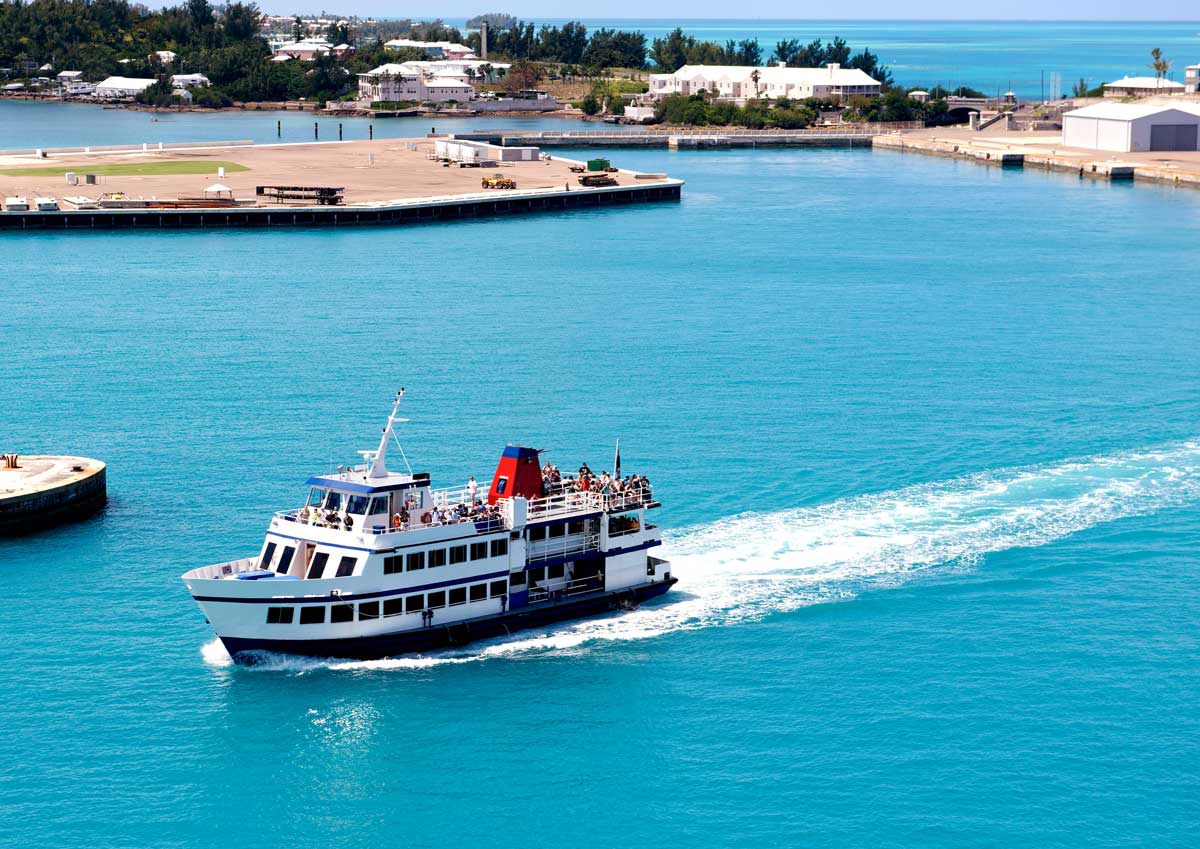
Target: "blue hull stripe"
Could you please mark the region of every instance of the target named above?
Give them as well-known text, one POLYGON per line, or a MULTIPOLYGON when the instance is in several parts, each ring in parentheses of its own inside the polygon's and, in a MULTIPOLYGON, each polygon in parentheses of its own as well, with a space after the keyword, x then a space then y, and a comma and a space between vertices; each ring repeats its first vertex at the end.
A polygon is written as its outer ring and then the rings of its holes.
POLYGON ((509 634, 514 631, 605 613, 617 608, 624 600, 643 601, 666 593, 678 580, 671 579, 625 590, 604 593, 557 603, 542 604, 498 615, 455 623, 367 637, 308 640, 269 640, 234 638, 221 638, 231 657, 240 663, 253 663, 256 659, 255 652, 271 652, 330 658, 375 659, 406 653, 429 651, 509 634))
POLYGON ((318 596, 313 595, 289 597, 282 596, 254 598, 239 598, 216 596, 193 596, 197 602, 243 603, 256 604, 286 604, 327 603, 331 600, 341 602, 375 599, 408 594, 461 585, 466 585, 480 581, 506 577, 510 574, 507 569, 502 571, 414 586, 399 589, 367 593, 318 596))
MULTIPOLYGON (((193 596, 196 602, 208 602, 254 604, 282 604, 327 603, 331 600, 346 602, 384 598, 461 585, 508 576, 511 572, 507 570, 415 586, 367 593, 322 596, 266 597, 240 598, 217 596, 193 596)), ((608 557, 642 550, 662 545, 659 539, 638 546, 604 552, 589 553, 585 556, 578 554, 562 559, 539 561, 525 566, 525 570, 596 556, 608 557)))

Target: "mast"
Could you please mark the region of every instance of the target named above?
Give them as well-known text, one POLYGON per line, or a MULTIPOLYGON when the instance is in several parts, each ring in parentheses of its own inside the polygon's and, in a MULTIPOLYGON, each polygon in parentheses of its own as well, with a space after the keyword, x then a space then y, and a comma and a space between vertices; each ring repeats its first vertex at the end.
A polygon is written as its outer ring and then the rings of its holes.
POLYGON ((403 386, 397 394, 386 425, 382 432, 379 444, 375 451, 360 451, 368 465, 366 478, 380 478, 385 477, 389 474, 386 465, 386 455, 390 440, 394 432, 394 424, 408 420, 397 416, 398 411, 405 392, 403 386))

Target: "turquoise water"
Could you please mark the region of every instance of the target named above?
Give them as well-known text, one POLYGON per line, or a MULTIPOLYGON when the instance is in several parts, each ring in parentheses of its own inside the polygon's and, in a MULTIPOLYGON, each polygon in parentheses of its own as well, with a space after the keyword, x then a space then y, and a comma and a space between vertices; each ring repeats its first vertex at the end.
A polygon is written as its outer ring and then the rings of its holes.
POLYGON ((829 40, 841 35, 856 52, 867 46, 890 68, 897 83, 914 86, 966 85, 991 93, 1011 89, 1026 98, 1041 97, 1044 72, 1048 96, 1050 74, 1060 73, 1064 95, 1083 76, 1092 87, 1125 76, 1152 75, 1150 49, 1159 46, 1172 65, 1169 77, 1182 82, 1185 65, 1200 62, 1200 23, 1184 21, 976 21, 738 20, 684 19, 680 20, 584 19, 590 29, 604 27, 645 32, 648 41, 665 36, 678 25, 695 38, 722 43, 730 39, 758 38, 768 60, 778 40, 829 40))
POLYGON ((36 147, 63 147, 85 145, 150 144, 162 142, 251 140, 261 143, 296 143, 339 140, 339 125, 345 141, 373 138, 411 138, 431 131, 452 133, 457 129, 508 128, 527 130, 595 129, 637 131, 640 127, 600 124, 556 117, 501 117, 488 119, 436 118, 371 119, 314 117, 312 113, 293 111, 271 112, 219 112, 152 113, 122 109, 108 109, 88 104, 29 101, 0 101, 0 150, 18 150, 36 147))
POLYGON ((871 151, 616 152, 616 163, 686 178, 682 203, 407 228, 4 235, 0 378, 4 450, 90 453, 109 461, 111 503, 103 518, 0 545, 4 604, 0 604, 0 844, 7 846, 577 846, 1192 847, 1200 840, 1200 649, 1197 547, 1200 543, 1200 302, 1195 291, 1200 194, 871 151), (648 473, 661 497, 677 591, 634 612, 424 657, 363 664, 289 660, 250 670, 230 666, 177 577, 186 569, 253 551, 269 511, 294 503, 304 478, 369 448, 397 386, 408 386, 406 448, 413 465, 448 483, 488 473, 505 441, 548 446, 556 462, 605 464, 619 436, 625 466, 648 473))

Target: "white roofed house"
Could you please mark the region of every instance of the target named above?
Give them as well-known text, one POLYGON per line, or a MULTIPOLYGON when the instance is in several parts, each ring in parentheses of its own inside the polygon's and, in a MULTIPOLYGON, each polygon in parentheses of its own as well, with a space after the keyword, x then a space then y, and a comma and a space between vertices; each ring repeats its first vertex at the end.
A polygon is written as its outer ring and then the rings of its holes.
POLYGON ((1185 85, 1164 78, 1148 77, 1126 77, 1110 83, 1104 83, 1104 97, 1140 97, 1181 94, 1185 93, 1185 85))
POLYGON ((370 102, 397 102, 408 101, 417 102, 421 101, 423 73, 404 64, 389 63, 358 75, 359 87, 359 100, 370 102))
POLYGON ((823 68, 792 68, 784 66, 721 66, 685 65, 672 74, 654 74, 650 76, 649 96, 656 99, 671 94, 693 95, 702 91, 714 94, 717 99, 742 103, 753 98, 776 99, 780 98, 799 99, 813 98, 846 100, 855 96, 878 96, 881 92, 881 84, 859 69, 844 68, 837 64, 831 64, 823 68))
POLYGON ((440 103, 449 101, 466 102, 474 96, 474 87, 462 76, 441 76, 422 66, 432 63, 388 63, 359 76, 359 100, 371 102, 400 102, 404 101, 440 103))
POLYGON ((318 55, 333 52, 335 47, 328 41, 321 39, 306 39, 299 41, 294 41, 281 44, 275 51, 275 60, 284 61, 290 58, 305 61, 311 61, 318 55))
POLYGON ((1185 70, 1185 91, 1189 94, 1195 94, 1200 93, 1200 65, 1188 65, 1185 70))
POLYGON ((171 85, 176 88, 207 88, 210 84, 209 79, 204 74, 196 73, 191 74, 176 74, 171 76, 171 85))
POLYGON ((476 59, 475 54, 470 48, 462 44, 444 41, 422 41, 398 38, 385 42, 385 47, 390 49, 397 50, 404 48, 412 48, 424 51, 435 59, 459 60, 464 59, 476 59))
POLYGON ((116 76, 110 76, 97 85, 94 93, 96 97, 117 99, 122 98, 132 98, 157 82, 154 78, 131 78, 116 76))
POLYGON ((160 50, 149 54, 147 58, 151 62, 156 62, 165 65, 174 62, 177 57, 177 53, 167 50, 160 50))
POLYGON ((59 83, 72 83, 82 81, 83 71, 66 70, 57 74, 56 78, 59 83))
POLYGON ((435 77, 424 80, 426 95, 425 100, 432 102, 444 102, 451 101, 462 102, 469 101, 474 94, 474 87, 458 78, 450 77, 435 77))

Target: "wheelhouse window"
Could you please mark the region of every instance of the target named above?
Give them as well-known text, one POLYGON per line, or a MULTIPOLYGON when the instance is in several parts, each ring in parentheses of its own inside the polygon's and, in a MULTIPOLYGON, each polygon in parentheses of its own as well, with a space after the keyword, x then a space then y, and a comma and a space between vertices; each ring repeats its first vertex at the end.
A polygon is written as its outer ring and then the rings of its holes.
POLYGON ((348 577, 353 575, 357 562, 357 558, 352 556, 343 556, 340 561, 335 577, 348 577))
POLYGON ((407 554, 407 558, 406 567, 407 571, 416 571, 425 569, 425 552, 411 552, 407 554))
POLYGON ((286 546, 282 552, 276 571, 281 574, 285 574, 290 567, 295 551, 295 546, 286 546))
POLYGON ((501 538, 490 541, 490 552, 492 557, 506 556, 508 549, 508 540, 505 538, 501 538))
POLYGON ((358 605, 358 618, 360 621, 365 620, 373 620, 379 618, 380 612, 379 601, 372 601, 368 602, 363 602, 358 605))
POLYGON ((371 499, 369 510, 369 515, 375 515, 382 514, 387 515, 389 512, 389 499, 385 496, 377 496, 371 499))
POLYGON ((316 606, 306 606, 300 608, 300 625, 313 624, 324 624, 326 620, 326 608, 322 605, 316 606))
POLYGON ((267 544, 260 562, 260 568, 267 570, 269 570, 277 545, 274 541, 267 544))
POLYGON ((346 512, 356 514, 365 514, 367 510, 369 499, 367 496, 359 495, 350 495, 347 500, 346 512))
POLYGON ((448 592, 449 605, 454 606, 466 603, 467 589, 466 587, 451 588, 448 592))
POLYGON ((446 592, 443 590, 428 593, 427 598, 427 607, 431 609, 439 609, 446 606, 446 592))
POLYGON ((623 515, 610 517, 609 522, 609 536, 617 536, 634 533, 640 530, 640 521, 636 514, 627 514, 623 515))
POLYGON ((449 549, 451 565, 459 564, 467 562, 467 546, 463 545, 461 546, 454 546, 449 549))
POLYGON ((293 621, 294 609, 291 607, 268 607, 267 611, 266 622, 269 624, 291 624, 293 621))
POLYGON ((331 606, 330 613, 330 619, 331 623, 341 623, 353 621, 354 617, 354 606, 351 604, 336 604, 331 606))
POLYGON ((323 575, 329 556, 329 552, 317 552, 314 556, 307 574, 307 579, 320 579, 323 575))
POLYGON ((326 491, 324 500, 321 506, 326 510, 340 511, 342 507, 342 494, 338 492, 330 490, 326 491))
POLYGON ((327 490, 320 488, 311 488, 309 496, 306 505, 311 508, 316 507, 322 507, 327 490))

